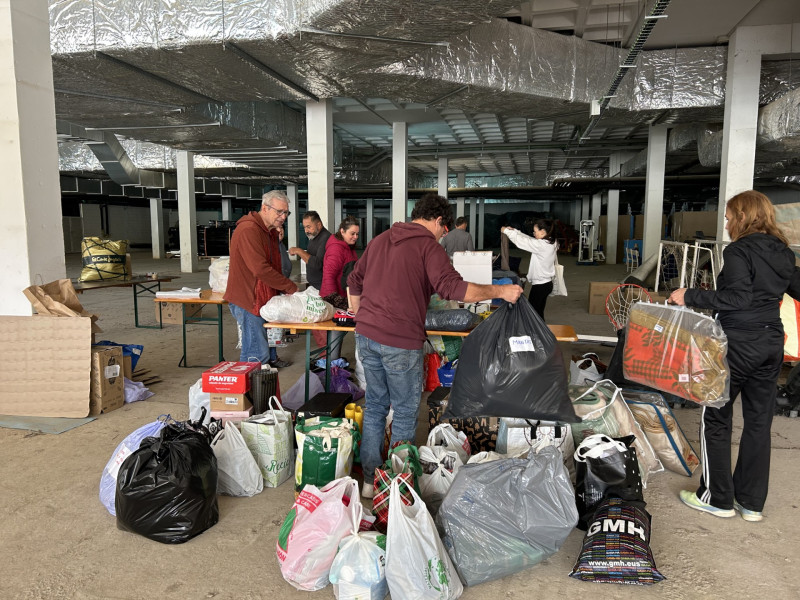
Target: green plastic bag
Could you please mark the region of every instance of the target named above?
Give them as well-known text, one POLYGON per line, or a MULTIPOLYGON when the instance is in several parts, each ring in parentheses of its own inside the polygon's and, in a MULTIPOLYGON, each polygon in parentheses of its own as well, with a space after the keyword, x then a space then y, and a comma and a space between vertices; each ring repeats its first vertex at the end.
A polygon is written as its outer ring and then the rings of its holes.
POLYGON ((357 428, 350 419, 324 417, 320 416, 306 419, 300 417, 295 428, 295 435, 297 443, 297 453, 295 465, 295 491, 300 492, 306 484, 312 484, 320 488, 334 480, 349 475, 352 467, 357 439, 357 428))

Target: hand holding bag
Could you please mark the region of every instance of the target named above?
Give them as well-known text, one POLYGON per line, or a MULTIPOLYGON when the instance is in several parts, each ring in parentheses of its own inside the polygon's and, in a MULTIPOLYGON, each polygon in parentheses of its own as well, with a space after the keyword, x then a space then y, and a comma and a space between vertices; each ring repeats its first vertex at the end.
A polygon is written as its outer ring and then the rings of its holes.
POLYGON ((391 482, 390 492, 392 507, 389 517, 386 545, 386 577, 392 597, 407 600, 456 600, 463 592, 463 586, 441 541, 433 521, 423 500, 414 490, 410 490, 413 504, 406 506, 402 500, 399 479, 391 482))

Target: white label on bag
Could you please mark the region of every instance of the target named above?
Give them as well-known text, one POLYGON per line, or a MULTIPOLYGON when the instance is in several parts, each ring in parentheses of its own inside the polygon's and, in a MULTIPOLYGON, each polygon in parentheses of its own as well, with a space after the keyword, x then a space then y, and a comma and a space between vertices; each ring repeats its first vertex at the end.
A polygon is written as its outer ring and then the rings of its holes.
POLYGON ((660 324, 656 324, 654 327, 655 330, 660 333, 663 332, 664 327, 661 325, 660 324))
POLYGON ((104 372, 105 379, 109 379, 117 377, 120 375, 120 364, 110 365, 105 367, 104 372))
POLYGON ((527 336, 511 337, 509 338, 510 352, 524 352, 528 351, 532 352, 536 350, 535 349, 531 337, 526 335, 527 336))
POLYGON ((132 454, 132 450, 124 445, 114 457, 114 461, 109 471, 109 475, 116 481, 118 474, 120 468, 122 464, 128 456, 132 454))
POLYGON ((688 374, 682 373, 678 375, 678 379, 680 383, 688 383, 690 379, 688 374))

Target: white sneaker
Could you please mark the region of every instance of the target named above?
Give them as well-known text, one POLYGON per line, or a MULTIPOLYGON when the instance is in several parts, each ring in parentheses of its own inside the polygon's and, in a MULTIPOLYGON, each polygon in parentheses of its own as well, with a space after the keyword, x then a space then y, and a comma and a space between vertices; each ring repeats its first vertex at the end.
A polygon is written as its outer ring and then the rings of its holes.
POLYGON ((373 484, 369 483, 364 483, 362 486, 362 497, 370 499, 374 498, 374 488, 373 484))

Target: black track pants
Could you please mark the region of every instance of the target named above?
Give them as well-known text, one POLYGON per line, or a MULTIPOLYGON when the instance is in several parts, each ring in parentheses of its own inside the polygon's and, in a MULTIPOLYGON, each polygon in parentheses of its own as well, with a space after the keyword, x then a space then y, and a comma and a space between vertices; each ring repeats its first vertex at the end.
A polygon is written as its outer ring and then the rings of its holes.
POLYGON ((771 327, 754 331, 732 330, 726 332, 728 339, 728 360, 731 373, 730 401, 720 409, 704 407, 700 431, 702 470, 701 484, 696 494, 701 501, 723 509, 731 509, 735 498, 743 508, 762 512, 768 490, 771 442, 770 431, 775 408, 777 384, 783 358, 784 333, 771 327), (735 470, 731 472, 731 439, 733 404, 741 391, 743 428, 735 470))

